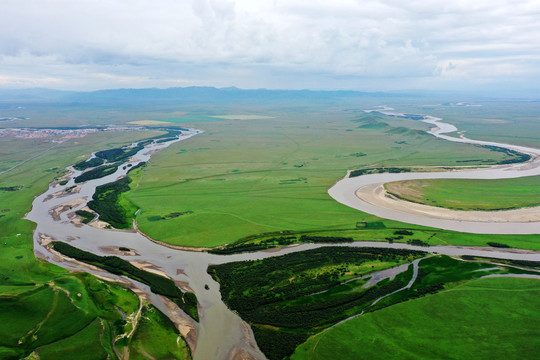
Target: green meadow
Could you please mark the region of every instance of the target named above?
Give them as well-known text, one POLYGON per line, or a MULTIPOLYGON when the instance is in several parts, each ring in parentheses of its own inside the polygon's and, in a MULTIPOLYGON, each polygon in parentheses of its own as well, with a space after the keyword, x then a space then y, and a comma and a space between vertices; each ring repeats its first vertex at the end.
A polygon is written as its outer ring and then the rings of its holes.
POLYGON ((305 114, 292 112, 269 119, 210 122, 193 125, 206 132, 192 138, 175 144, 154 156, 144 171, 134 190, 124 196, 141 209, 136 218, 140 230, 151 237, 171 244, 198 247, 212 247, 234 242, 249 235, 283 231, 308 231, 347 230, 355 228, 357 221, 379 221, 372 216, 361 213, 337 203, 327 195, 327 189, 350 169, 378 166, 417 166, 434 165, 457 166, 468 160, 467 165, 475 164, 474 159, 487 159, 494 163, 508 158, 505 154, 474 146, 459 145, 437 139, 418 130, 427 128, 427 124, 416 121, 362 113, 336 112, 305 114), (166 216, 172 213, 185 214, 171 219, 166 216), (382 128, 371 125, 385 123, 382 128))
POLYGON ((177 360, 191 359, 191 355, 190 350, 176 328, 167 317, 154 307, 150 305, 146 305, 142 311, 138 326, 129 342, 129 359, 140 360, 152 358, 157 359, 179 359, 177 360))
POLYGON ((540 293, 540 281, 531 279, 507 278, 490 278, 467 281, 434 294, 388 307, 351 320, 313 336, 305 343, 299 346, 291 358, 292 360, 337 358, 342 359, 448 359, 529 359, 536 358, 540 343, 538 301, 540 293))
MULTIPOLYGON (((90 359, 116 358, 112 345, 115 337, 131 329, 132 325, 124 322, 122 313, 129 317, 137 312, 139 300, 135 294, 119 286, 99 280, 87 274, 73 273, 34 258, 32 234, 36 224, 22 218, 30 209, 33 198, 46 190, 50 181, 63 175, 65 166, 84 159, 93 151, 115 147, 157 134, 156 132, 130 132, 102 133, 68 141, 57 146, 45 141, 3 138, 0 147, 9 153, 9 167, 27 159, 31 159, 19 167, 0 175, 0 245, 2 249, 0 256, 0 359, 20 359, 28 356, 32 358, 53 359, 65 358, 90 359), (13 188, 17 189, 8 191, 4 188, 13 188)), ((145 343, 153 339, 139 340, 146 347, 151 348, 155 345, 145 343)), ((156 322, 153 327, 157 329, 163 326, 156 322)))
POLYGON ((386 190, 402 199, 423 204, 458 210, 504 210, 536 206, 540 205, 540 176, 511 179, 482 180, 452 179, 418 180, 385 184, 386 190))
MULTIPOLYGON (((375 354, 379 350, 375 344, 371 352, 363 353, 363 346, 356 343, 356 338, 377 339, 381 334, 372 335, 373 331, 356 330, 355 326, 345 327, 337 336, 341 342, 350 345, 341 353, 341 345, 332 345, 333 324, 337 330, 351 322, 358 324, 358 320, 342 321, 356 315, 372 312, 376 314, 402 305, 416 302, 416 298, 428 297, 436 293, 442 294, 459 289, 465 283, 489 274, 530 273, 539 274, 534 271, 501 266, 479 261, 471 262, 440 255, 420 259, 417 277, 410 288, 404 288, 413 277, 412 265, 394 277, 366 287, 367 281, 359 276, 402 264, 426 256, 426 253, 404 250, 337 247, 324 247, 317 249, 256 261, 237 262, 210 266, 208 272, 220 283, 222 296, 225 303, 251 325, 260 348, 270 360, 278 360, 291 355, 300 344, 296 352, 305 353, 308 359, 342 358, 346 359, 367 358, 383 358, 391 349, 375 354), (310 347, 321 339, 328 342, 328 350, 320 355, 310 347), (331 351, 336 352, 333 358, 329 355, 331 351)), ((443 315, 452 318, 447 312, 455 312, 454 317, 464 316, 464 320, 455 326, 450 326, 442 336, 450 337, 459 336, 459 326, 475 315, 481 303, 472 303, 469 309, 460 311, 451 307, 443 315)), ((538 306, 536 295, 540 289, 539 280, 532 280, 533 291, 527 295, 531 302, 515 325, 538 306)), ((416 339, 433 345, 441 354, 444 349, 431 338, 426 339, 410 330, 411 334, 403 335, 398 332, 395 336, 405 342, 412 336, 414 349, 416 339)), ((427 334, 437 328, 437 317, 412 320, 406 326, 417 326, 419 322, 435 321, 436 325, 421 324, 427 334)), ((501 316, 510 309, 506 304, 490 316, 501 316)), ((528 325, 533 333, 527 338, 532 339, 540 334, 540 330, 528 325)), ((505 289, 510 289, 515 278, 510 278, 508 284, 505 289)), ((479 326, 478 321, 469 323, 471 327, 479 326)), ((440 358, 435 352, 427 358, 440 358)), ((485 344, 497 339, 484 338, 485 344)), ((488 304, 495 300, 489 297, 485 299, 488 304)), ((437 311, 441 312, 445 304, 440 304, 437 311)), ((504 322, 500 321, 498 326, 502 327, 504 322)), ((465 358, 460 354, 455 358, 465 358)))
POLYGON ((489 99, 471 99, 470 104, 476 106, 458 106, 454 105, 457 101, 446 99, 431 99, 421 104, 418 100, 414 101, 407 100, 392 102, 392 107, 401 112, 417 114, 426 114, 443 118, 443 121, 456 125, 468 138, 534 147, 538 148, 540 143, 540 123, 537 118, 540 111, 540 103, 536 101, 489 99))
MULTIPOLYGON (((60 106, 36 105, 25 110, 28 118, 5 126, 60 126, 122 124, 134 121, 161 120, 175 126, 199 128, 205 132, 154 154, 147 166, 130 173, 131 181, 115 199, 118 212, 127 220, 139 209, 136 218, 139 229, 151 237, 174 245, 213 247, 231 244, 226 250, 280 245, 282 241, 301 242, 305 237, 400 242, 486 246, 490 242, 518 248, 540 250, 538 235, 481 235, 431 229, 377 218, 339 204, 327 195, 327 189, 348 170, 379 167, 490 165, 509 160, 509 155, 479 147, 441 141, 423 132, 428 126, 420 121, 364 113, 360 110, 387 101, 379 98, 354 103, 308 104, 286 106, 202 105, 176 106, 60 106)), ((411 276, 411 269, 367 292, 361 279, 342 284, 356 276, 404 262, 407 256, 371 258, 355 262, 341 262, 323 254, 314 262, 309 253, 290 258, 297 268, 280 271, 280 260, 231 265, 220 279, 231 281, 223 298, 238 305, 254 325, 255 336, 268 348, 283 351, 273 341, 287 339, 289 354, 300 344, 292 358, 376 358, 381 355, 398 358, 441 358, 450 353, 462 358, 533 358, 538 347, 538 280, 494 279, 471 280, 479 269, 493 265, 464 263, 451 259, 422 261, 424 271, 435 275, 420 277, 416 288, 381 301, 377 310, 317 334, 327 326, 364 308, 371 297, 404 285, 411 276), (318 317, 300 316, 303 326, 291 326, 287 310, 313 308, 318 317), (245 298, 261 300, 258 304, 237 303, 245 298), (333 309, 329 312, 316 306, 323 302, 333 309), (270 293, 278 301, 265 303, 270 293), (246 282, 251 272, 261 275, 246 282)), ((45 141, 2 138, 0 142, 0 172, 22 164, 0 177, 0 358, 67 358, 90 359, 115 358, 114 339, 133 330, 135 324, 124 320, 123 313, 132 319, 139 310, 139 301, 132 292, 84 274, 70 272, 35 259, 32 246, 33 223, 23 219, 34 197, 45 191, 49 182, 63 175, 65 166, 85 160, 92 151, 111 149, 161 132, 105 132, 58 144, 45 141)), ((540 125, 534 115, 539 104, 484 100, 478 108, 445 105, 439 100, 395 98, 389 101, 399 112, 432 114, 457 125, 469 137, 533 146, 540 144, 540 125)), ((417 200, 440 206, 454 205, 495 209, 538 205, 537 178, 479 182, 437 181, 415 188, 417 200), (494 195, 488 200, 480 194, 480 189, 494 195)), ((129 350, 131 358, 190 359, 189 350, 169 321, 155 309, 146 304, 131 338, 115 342, 119 351, 129 350)), ((503 268, 492 272, 509 272, 503 268)))
POLYGON ((404 286, 411 276, 412 270, 401 274, 393 281, 384 281, 369 288, 363 288, 367 281, 360 276, 396 266, 420 257, 425 253, 405 250, 335 247, 326 247, 258 261, 237 262, 220 265, 211 265, 207 271, 219 282, 223 301, 252 326, 258 346, 270 360, 278 360, 290 355, 298 345, 304 342, 308 337, 337 322, 360 312, 378 297, 404 286))

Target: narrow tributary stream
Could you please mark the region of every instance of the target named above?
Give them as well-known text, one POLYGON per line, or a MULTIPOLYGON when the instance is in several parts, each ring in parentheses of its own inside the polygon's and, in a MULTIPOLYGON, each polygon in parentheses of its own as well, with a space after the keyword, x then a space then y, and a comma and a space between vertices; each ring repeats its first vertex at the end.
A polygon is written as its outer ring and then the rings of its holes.
MULTIPOLYGON (((68 168, 72 172, 66 185, 61 185, 54 181, 46 192, 35 198, 32 209, 27 215, 28 219, 34 221, 37 225, 34 235, 34 250, 36 257, 41 258, 70 270, 82 270, 110 279, 127 283, 143 292, 153 304, 184 328, 184 334, 188 334, 188 341, 194 350, 194 360, 219 359, 230 359, 241 355, 245 358, 264 359, 253 338, 253 334, 249 326, 234 313, 228 309, 221 299, 218 283, 214 281, 207 272, 208 265, 239 261, 260 259, 327 246, 323 244, 306 244, 283 248, 277 251, 265 251, 228 255, 218 255, 201 252, 179 250, 159 245, 137 232, 108 230, 84 225, 77 225, 72 222, 73 214, 76 210, 83 208, 93 195, 97 186, 115 181, 130 169, 121 165, 114 174, 80 184, 80 189, 67 194, 64 190, 75 185, 74 178, 81 173, 68 168), (46 245, 52 240, 68 242, 73 246, 100 255, 109 255, 114 254, 126 260, 151 264, 155 270, 161 271, 174 280, 182 287, 192 289, 197 296, 199 303, 200 323, 194 323, 182 310, 171 306, 165 299, 150 292, 149 287, 143 284, 99 270, 77 262, 68 261, 51 252, 46 245), (123 255, 114 252, 120 247, 132 249, 135 255, 123 255)), ((540 252, 503 250, 499 249, 449 246, 434 246, 428 248, 399 243, 373 242, 358 242, 341 246, 412 249, 455 256, 468 255, 507 259, 515 259, 540 261, 540 252)), ((200 132, 196 130, 189 130, 173 141, 148 145, 131 159, 132 167, 143 161, 148 161, 153 153, 165 148, 175 142, 190 138, 200 132)), ((379 274, 375 273, 371 275, 376 279, 379 274)))

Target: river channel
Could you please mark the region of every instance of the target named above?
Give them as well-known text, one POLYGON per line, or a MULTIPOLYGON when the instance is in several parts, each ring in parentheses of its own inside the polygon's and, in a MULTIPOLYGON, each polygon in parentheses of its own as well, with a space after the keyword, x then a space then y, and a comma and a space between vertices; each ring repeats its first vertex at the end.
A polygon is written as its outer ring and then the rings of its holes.
MULTIPOLYGON (((52 183, 47 191, 34 199, 32 209, 26 216, 37 224, 34 236, 34 251, 36 256, 70 270, 80 270, 89 272, 108 279, 128 281, 148 295, 149 300, 172 319, 180 317, 190 323, 193 354, 194 360, 243 358, 261 359, 265 358, 256 345, 251 328, 234 313, 228 309, 221 299, 219 285, 206 272, 209 264, 218 264, 236 261, 261 259, 326 246, 322 244, 306 244, 269 251, 228 255, 217 255, 204 252, 178 250, 155 243, 136 231, 119 231, 74 224, 72 220, 74 212, 84 207, 92 197, 97 186, 112 182, 125 175, 130 168, 121 165, 115 173, 102 178, 83 182, 73 193, 64 191, 75 185, 74 178, 81 173, 69 167, 70 174, 65 185, 59 185, 58 181, 52 183), (147 286, 76 262, 70 262, 51 252, 46 245, 49 240, 64 241, 75 247, 100 255, 111 255, 111 249, 122 247, 133 249, 132 255, 114 254, 124 259, 151 264, 155 269, 163 272, 178 283, 193 290, 199 301, 200 323, 195 323, 180 309, 168 306, 164 298, 150 293, 147 286)), ((444 246, 421 247, 398 243, 374 242, 358 242, 341 246, 412 249, 455 256, 468 255, 507 259, 540 261, 540 252, 507 250, 487 248, 444 246)), ((147 145, 130 160, 133 166, 143 161, 148 161, 154 152, 164 149, 174 143, 198 135, 200 131, 191 129, 172 141, 147 145)), ((358 180, 373 177, 368 175, 357 178, 340 180, 329 192, 337 200, 351 206, 347 199, 357 198, 354 194, 359 185, 358 180)), ((494 170, 490 169, 466 172, 470 176, 475 174, 480 178, 514 177, 517 165, 494 170)), ((376 181, 383 182, 416 178, 426 178, 426 174, 378 174, 376 181)), ((383 217, 394 218, 376 209, 360 209, 383 217)), ((448 228, 447 222, 432 221, 428 226, 448 228)), ((429 173, 430 177, 444 177, 454 173, 429 173)), ((521 233, 520 228, 516 227, 501 232, 521 233)), ((538 167, 534 167, 532 173, 526 169, 527 175, 540 174, 538 167)), ((472 231, 466 224, 453 230, 472 231)), ((439 132, 434 134, 440 137, 445 125, 439 122, 439 132)), ((528 232, 540 232, 537 222, 528 232)), ((526 148, 527 152, 540 155, 540 150, 526 148)), ((486 224, 486 230, 492 230, 489 226, 499 224, 486 224)), ((525 148, 511 146, 512 149, 521 149, 525 148)))
MULTIPOLYGON (((440 139, 465 144, 486 145, 502 147, 532 155, 532 160, 523 164, 502 165, 483 169, 431 172, 387 173, 371 174, 355 177, 346 177, 340 180, 328 190, 329 195, 337 201, 352 208, 383 218, 419 225, 463 232, 491 234, 540 234, 540 220, 525 222, 513 222, 471 221, 446 219, 379 206, 363 200, 356 196, 357 191, 367 187, 376 187, 389 182, 408 180, 435 179, 504 179, 540 175, 540 149, 493 142, 474 140, 463 137, 454 137, 443 134, 455 132, 458 130, 455 126, 439 121, 443 119, 425 115, 424 121, 435 126, 428 132, 440 139)), ((399 113, 393 112, 391 108, 384 108, 381 112, 387 115, 396 116, 407 116, 399 113)))

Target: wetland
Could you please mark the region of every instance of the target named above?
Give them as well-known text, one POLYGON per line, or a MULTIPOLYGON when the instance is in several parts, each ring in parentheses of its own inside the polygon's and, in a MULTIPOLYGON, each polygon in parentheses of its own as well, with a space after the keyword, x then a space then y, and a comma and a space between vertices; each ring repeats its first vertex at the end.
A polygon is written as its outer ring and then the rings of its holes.
MULTIPOLYGON (((397 158, 387 164, 373 164, 374 154, 365 148, 342 149, 344 158, 337 157, 333 147, 321 151, 307 143, 297 145, 304 153, 309 147, 311 156, 278 154, 279 161, 247 166, 242 152, 231 147, 222 159, 235 154, 234 162, 221 165, 217 150, 215 163, 205 162, 213 147, 231 146, 226 127, 235 126, 249 131, 251 124, 231 125, 230 119, 222 118, 203 132, 183 128, 182 134, 159 133, 129 141, 97 144, 88 159, 75 158, 63 164, 77 164, 77 168, 54 166, 55 179, 44 194, 35 198, 27 217, 36 223, 33 247, 35 255, 72 272, 58 272, 54 285, 39 285, 45 303, 77 303, 70 299, 91 299, 105 309, 99 316, 75 323, 65 331, 85 339, 114 337, 113 341, 94 346, 104 350, 88 356, 144 357, 148 354, 194 359, 265 358, 324 358, 332 345, 357 333, 348 324, 367 323, 390 316, 389 309, 436 307, 453 294, 464 294, 478 286, 491 287, 493 293, 507 295, 510 303, 521 307, 517 317, 524 320, 531 308, 522 302, 521 293, 510 293, 507 289, 523 287, 523 292, 534 296, 539 256, 535 235, 484 235, 459 232, 389 220, 345 207, 327 196, 326 189, 348 169, 375 168, 408 168, 394 176, 417 173, 437 164, 433 159, 420 161, 421 155, 410 152, 408 162, 397 158), (75 179, 86 171, 118 161, 113 172, 75 184, 75 179), (203 206, 194 199, 206 199, 228 187, 231 193, 203 206), (177 300, 187 294, 196 296, 197 306, 183 307, 177 300), (197 229, 191 226, 210 212, 212 216, 197 229), (101 152, 111 155, 103 162, 93 160, 101 152), (102 202, 102 207, 88 208, 89 201, 102 202), (155 285, 156 281, 174 290, 174 294, 155 285), (114 222, 107 214, 117 214, 122 221, 114 222), (165 345, 154 347, 157 334, 165 345), (179 165, 165 166, 172 159, 178 159, 179 165), (149 191, 151 184, 168 184, 149 191), (163 179, 162 167, 172 174, 163 179), (171 238, 172 228, 182 233, 171 238), (116 298, 95 297, 114 293, 116 298), (243 194, 251 196, 240 204, 243 194), (184 250, 164 246, 184 246, 184 250), (129 171, 144 162, 146 166, 129 171), (199 250, 211 248, 213 253, 199 250)), ((371 114, 389 125, 364 127, 348 132, 350 124, 321 125, 320 130, 336 137, 361 136, 362 132, 380 133, 397 148, 419 140, 430 148, 431 136, 422 131, 402 132, 399 122, 420 130, 423 116, 405 120, 382 114, 371 114)), ((495 164, 506 159, 508 154, 483 148, 465 149, 451 160, 443 160, 444 171, 428 171, 437 174, 463 164, 485 167, 477 171, 492 171, 483 163, 467 162, 488 154, 495 164)), ((38 341, 28 337, 23 344, 46 360, 55 351, 71 351, 62 337, 48 338, 36 332, 38 341)), ((31 299, 30 290, 12 284, 12 299, 31 299)), ((475 307, 454 307, 477 328, 482 327, 466 315, 485 305, 477 301, 475 307)), ((356 358, 355 347, 345 343, 339 349, 344 358, 356 358)), ((268 118, 254 118, 249 120, 273 126, 280 123, 279 114, 268 118)), ((32 188, 21 180, 1 186, 24 186, 14 193, 27 194, 32 188)), ((451 330, 459 321, 448 314, 444 320, 451 330)), ((399 318, 395 328, 406 327, 407 318, 399 318)), ((409 328, 411 341, 423 336, 409 328)), ((495 307, 496 297, 486 295, 485 300, 495 307)), ((289 125, 290 132, 312 131, 289 125)), ((365 353, 376 354, 377 350, 365 344, 365 353)), ((17 231, 6 242, 15 245, 17 231)), ((512 171, 520 164, 502 164, 512 171)), ((505 309, 499 306, 494 314, 504 315, 505 309)), ((357 177, 389 175, 381 172, 357 177)), ((23 236, 32 236, 31 225, 23 236)), ((425 329, 435 326, 426 320, 425 329)), ((365 125, 365 113, 358 116, 365 125)), ((4 270, 6 278, 15 276, 4 270)), ((260 141, 249 146, 259 148, 260 141)), ((64 305, 56 305, 59 313, 64 305)), ((45 322, 44 329, 53 325, 45 322)))

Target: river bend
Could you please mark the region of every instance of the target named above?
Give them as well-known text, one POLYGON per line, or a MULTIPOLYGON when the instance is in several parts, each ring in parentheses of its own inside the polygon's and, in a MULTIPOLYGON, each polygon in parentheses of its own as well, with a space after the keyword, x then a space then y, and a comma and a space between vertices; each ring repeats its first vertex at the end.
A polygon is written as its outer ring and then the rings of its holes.
MULTIPOLYGON (((74 178, 81 173, 68 166, 71 172, 67 184, 51 183, 47 191, 34 199, 31 210, 26 217, 37 224, 34 236, 34 252, 36 256, 70 270, 83 270, 108 279, 127 282, 144 293, 151 302, 172 319, 180 318, 191 327, 190 337, 194 360, 219 359, 232 359, 238 356, 247 359, 264 359, 254 340, 251 328, 222 302, 218 284, 207 273, 208 265, 239 261, 260 259, 327 246, 323 244, 303 244, 271 252, 265 251, 228 255, 218 255, 201 252, 179 250, 163 246, 134 231, 121 231, 102 229, 85 225, 77 225, 72 222, 74 212, 84 207, 92 197, 97 186, 114 181, 126 174, 129 169, 120 166, 116 173, 80 184, 80 189, 73 193, 65 193, 65 189, 75 185, 74 178), (199 301, 200 323, 195 323, 181 310, 167 305, 165 299, 151 293, 146 285, 93 268, 80 263, 67 261, 51 252, 46 245, 51 240, 63 241, 81 249, 100 255, 111 255, 111 248, 128 247, 137 255, 114 254, 128 261, 146 262, 176 281, 193 290, 199 301)), ((515 178, 517 165, 495 170, 482 170, 457 173, 380 174, 342 180, 328 191, 337 200, 353 207, 359 204, 354 192, 364 183, 383 182, 405 179, 454 175, 471 176, 475 175, 479 178, 494 178, 500 175, 515 178)), ((455 256, 469 255, 495 258, 540 261, 540 252, 471 247, 443 246, 421 247, 400 243, 372 242, 357 242, 337 246, 392 248, 418 250, 455 256)), ((201 132, 197 130, 190 130, 172 141, 149 144, 130 160, 133 166, 142 161, 148 161, 152 154, 178 141, 184 141, 201 132)), ((429 226, 448 228, 464 231, 473 231, 467 224, 447 224, 436 220, 426 223, 421 219, 417 222, 429 226)), ((393 218, 391 215, 360 203, 359 209, 382 217, 393 218)), ((397 220, 416 223, 414 219, 408 219, 405 214, 399 214, 397 220)), ((538 223, 533 223, 530 232, 538 232, 538 223)), ((520 233, 520 228, 512 228, 507 232, 520 233)), ((486 224, 485 228, 475 230, 489 230, 494 224, 486 224)), ((440 129, 444 129, 448 124, 437 123, 440 129)), ((434 131, 434 135, 441 137, 440 132, 434 131)), ((526 149, 533 151, 540 154, 537 149, 526 149)), ((522 150, 521 146, 512 148, 522 150)))
MULTIPOLYGON (((513 222, 473 221, 444 219, 419 213, 407 212, 404 208, 408 202, 401 202, 404 206, 399 210, 379 206, 361 199, 356 196, 357 191, 367 187, 375 188, 385 183, 406 180, 437 179, 505 179, 540 175, 540 150, 535 148, 493 142, 474 140, 463 137, 455 137, 444 135, 459 130, 454 126, 440 121, 443 119, 430 116, 424 116, 424 121, 435 126, 428 132, 440 139, 464 144, 487 145, 496 146, 531 154, 532 160, 523 164, 515 164, 498 166, 482 169, 436 172, 383 173, 379 174, 371 174, 355 177, 346 177, 340 180, 328 190, 329 195, 337 201, 352 208, 383 218, 399 221, 406 223, 463 232, 491 234, 540 234, 540 219, 528 222, 513 222)), ((393 116, 406 116, 403 114, 393 112, 391 108, 385 108, 379 112, 393 116)))

